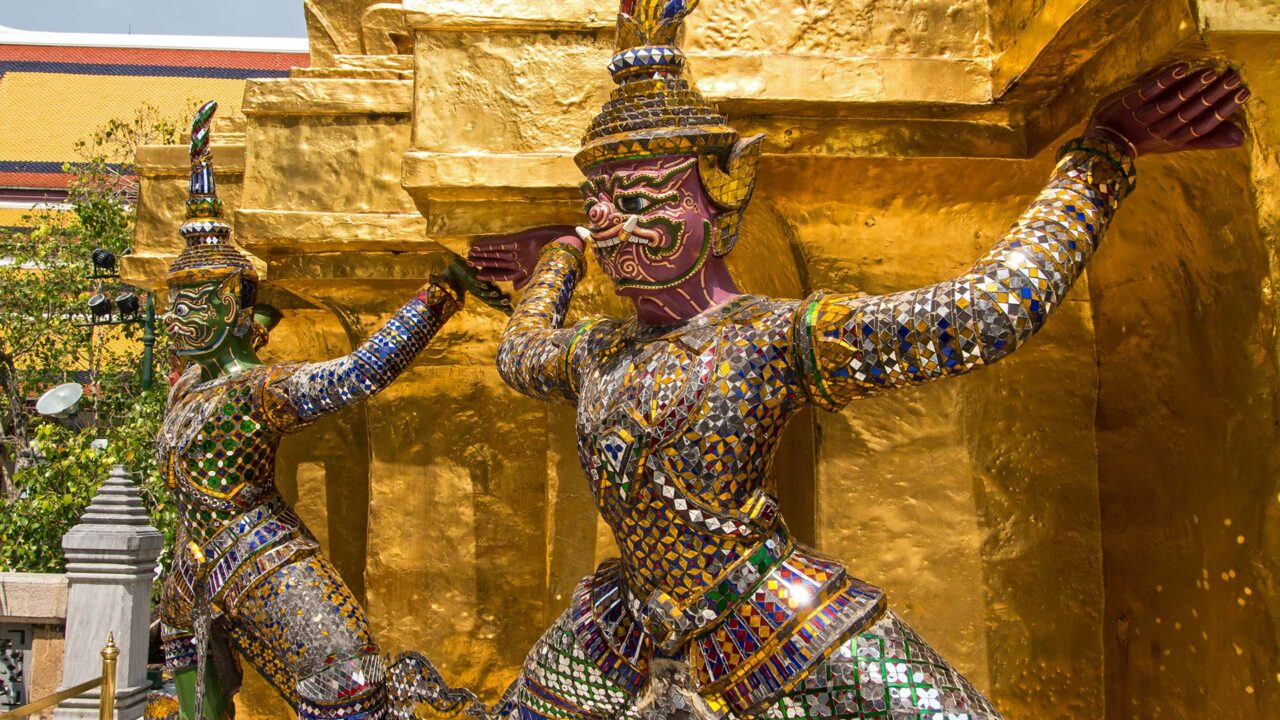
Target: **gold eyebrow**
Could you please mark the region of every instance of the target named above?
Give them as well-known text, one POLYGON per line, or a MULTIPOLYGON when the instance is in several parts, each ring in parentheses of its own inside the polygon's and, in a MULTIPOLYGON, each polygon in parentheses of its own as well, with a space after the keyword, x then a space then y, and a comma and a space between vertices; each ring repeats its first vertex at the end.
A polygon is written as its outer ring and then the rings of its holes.
POLYGON ((676 165, 657 176, 649 171, 630 173, 615 173, 605 176, 596 176, 592 179, 598 181, 603 180, 606 187, 610 192, 619 189, 629 189, 641 184, 660 185, 667 183, 676 176, 694 166, 697 162, 694 157, 676 165))
POLYGON ((173 301, 182 300, 195 300, 207 293, 207 288, 200 288, 196 289, 188 288, 182 288, 170 292, 176 293, 172 297, 173 301))

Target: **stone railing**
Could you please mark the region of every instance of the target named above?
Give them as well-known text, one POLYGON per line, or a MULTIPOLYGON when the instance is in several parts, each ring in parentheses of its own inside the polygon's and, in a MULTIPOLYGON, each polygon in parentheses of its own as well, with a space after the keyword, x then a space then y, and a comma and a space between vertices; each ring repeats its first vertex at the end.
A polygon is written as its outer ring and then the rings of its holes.
POLYGON ((58 689, 62 675, 64 632, 67 608, 68 582, 65 575, 36 573, 0 573, 0 713, 52 693, 58 689))

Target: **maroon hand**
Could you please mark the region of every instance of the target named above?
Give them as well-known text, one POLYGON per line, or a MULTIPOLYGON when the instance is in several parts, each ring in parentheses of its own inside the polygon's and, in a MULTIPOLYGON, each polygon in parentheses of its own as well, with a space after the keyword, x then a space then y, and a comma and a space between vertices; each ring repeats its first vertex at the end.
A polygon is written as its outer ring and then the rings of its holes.
POLYGON ((1095 111, 1086 134, 1118 144, 1133 156, 1193 150, 1230 148, 1240 146, 1244 140, 1244 130, 1229 120, 1252 95, 1234 68, 1221 73, 1209 68, 1193 70, 1186 63, 1179 63, 1149 77, 1141 83, 1121 91, 1104 100, 1095 111))
POLYGON ((477 268, 479 277, 490 282, 512 281, 516 289, 522 288, 528 281, 535 267, 540 251, 548 244, 562 237, 573 237, 574 228, 570 226, 548 226, 535 228, 512 234, 485 238, 475 241, 468 252, 468 261, 477 268))

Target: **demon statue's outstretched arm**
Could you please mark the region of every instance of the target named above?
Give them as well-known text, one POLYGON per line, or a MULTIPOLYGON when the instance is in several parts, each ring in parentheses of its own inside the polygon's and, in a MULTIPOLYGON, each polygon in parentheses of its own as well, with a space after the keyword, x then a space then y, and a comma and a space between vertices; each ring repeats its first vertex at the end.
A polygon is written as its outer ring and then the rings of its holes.
POLYGON ((408 367, 443 325, 462 305, 462 292, 441 279, 433 279, 383 325, 349 354, 324 362, 276 366, 267 373, 262 400, 265 413, 274 427, 281 432, 294 431, 325 415, 358 403, 386 388, 408 367))
POLYGON ((853 399, 963 373, 1007 356, 1038 330, 1083 271, 1123 199, 1135 186, 1134 158, 1150 154, 1235 147, 1244 141, 1243 131, 1229 120, 1251 96, 1236 71, 1193 70, 1181 62, 1101 102, 1084 136, 1066 144, 1047 188, 991 252, 958 278, 921 289, 877 297, 816 293, 798 307, 792 327, 791 357, 811 398, 823 408, 838 409, 853 399))
POLYGON ((1067 145, 1046 189, 993 249, 964 274, 952 280, 905 292, 873 297, 818 292, 799 306, 794 325, 793 358, 815 403, 836 410, 853 399, 963 373, 1002 358, 1017 348, 1040 328, 1083 271, 1122 200, 1134 186, 1133 160, 1120 148, 1103 140, 1077 140, 1067 145))

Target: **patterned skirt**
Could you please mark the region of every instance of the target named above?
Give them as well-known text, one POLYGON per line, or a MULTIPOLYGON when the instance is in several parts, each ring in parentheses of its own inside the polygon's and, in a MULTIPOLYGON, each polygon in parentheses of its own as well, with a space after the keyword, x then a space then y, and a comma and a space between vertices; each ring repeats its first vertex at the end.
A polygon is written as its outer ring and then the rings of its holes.
MULTIPOLYGON (((992 704, 891 610, 882 619, 861 633, 844 641, 797 686, 769 703, 756 717, 772 720, 819 718, 829 720, 1003 720, 992 704)), ((521 675, 508 693, 502 709, 504 716, 524 720, 568 720, 643 717, 636 705, 636 697, 609 682, 591 662, 575 636, 569 613, 565 613, 531 650, 521 675)), ((726 720, 735 717, 721 707, 719 711, 726 720)))
MULTIPOLYGON (((386 713, 385 663, 370 633, 365 613, 329 561, 318 553, 286 564, 258 582, 216 621, 233 649, 257 670, 303 718, 382 718, 386 713)), ((171 614, 164 625, 166 664, 173 673, 196 665, 195 634, 190 624, 168 624, 176 620, 190 620, 171 614)))

